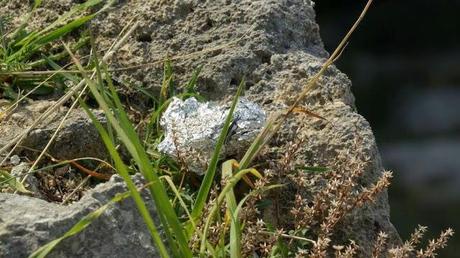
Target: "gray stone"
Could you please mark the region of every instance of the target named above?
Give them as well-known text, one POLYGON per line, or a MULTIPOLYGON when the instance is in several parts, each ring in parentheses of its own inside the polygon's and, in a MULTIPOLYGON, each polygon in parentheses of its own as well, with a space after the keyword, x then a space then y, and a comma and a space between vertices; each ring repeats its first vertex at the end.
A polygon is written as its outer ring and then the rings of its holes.
POLYGON ((35 197, 42 198, 43 198, 39 190, 39 186, 40 184, 38 180, 35 176, 30 175, 26 177, 25 176, 28 172, 30 168, 30 166, 27 162, 23 162, 11 168, 11 176, 15 177, 18 182, 22 182, 23 178, 26 178, 24 182, 24 185, 28 191, 29 190, 35 197))
MULTIPOLYGON (((137 64, 161 61, 168 56, 174 57, 198 51, 205 52, 173 60, 174 78, 178 86, 183 86, 193 70, 202 65, 202 69, 198 83, 200 92, 209 98, 219 100, 228 95, 234 95, 237 85, 245 74, 249 86, 261 79, 253 73, 259 67, 269 65, 272 54, 280 54, 298 50, 307 51, 318 57, 327 56, 320 39, 318 26, 314 21, 313 3, 309 0, 230 1, 225 0, 209 1, 184 0, 178 1, 143 1, 128 1, 108 14, 93 21, 99 39, 100 47, 104 49, 112 44, 112 40, 135 13, 140 26, 135 35, 124 48, 117 52, 111 64, 113 68, 124 68, 137 64), (216 47, 221 49, 214 51, 208 51, 216 47), (126 19, 119 19, 122 15, 126 19)), ((162 74, 161 62, 156 65, 149 65, 142 68, 115 72, 114 77, 118 82, 129 85, 134 84, 153 91, 158 91, 162 74)))
POLYGON ((10 157, 10 164, 15 165, 19 165, 19 164, 21 161, 20 157, 18 155, 14 155, 10 157))
MULTIPOLYGON (((312 166, 324 166, 334 168, 341 153, 347 156, 351 159, 359 155, 370 161, 364 168, 364 172, 358 182, 363 186, 367 186, 375 182, 384 170, 374 136, 368 122, 358 113, 354 104, 354 98, 351 92, 351 83, 347 76, 332 66, 319 82, 319 86, 310 92, 302 104, 306 108, 325 118, 326 120, 297 116, 292 117, 281 130, 277 145, 281 146, 280 153, 284 152, 286 142, 294 140, 296 136, 307 140, 300 151, 301 155, 299 159, 305 164, 312 166)), ((247 98, 262 104, 263 110, 275 111, 291 103, 306 84, 308 80, 320 67, 324 60, 307 50, 295 50, 285 54, 276 54, 271 57, 270 64, 262 65, 254 71, 255 76, 259 76, 260 80, 247 91, 247 98)), ((397 232, 390 220, 388 198, 386 190, 373 203, 353 211, 351 215, 346 217, 336 229, 338 233, 334 237, 334 242, 345 244, 350 239, 355 240, 360 247, 360 257, 370 257, 373 244, 379 231, 388 232, 391 244, 397 244, 401 241, 397 232)), ((320 190, 319 188, 301 189, 299 190, 312 194, 320 190)))
MULTIPOLYGON (((165 130, 165 138, 158 146, 158 150, 168 155, 179 162, 184 162, 188 169, 202 176, 207 168, 228 115, 229 110, 229 106, 220 106, 210 102, 200 103, 194 97, 183 101, 175 97, 162 116, 160 123, 165 130)), ((220 153, 221 158, 223 159, 231 155, 242 155, 241 150, 247 149, 263 127, 266 117, 265 112, 256 104, 244 98, 240 98, 233 114, 233 120, 229 129, 228 135, 224 146, 220 153)))
MULTIPOLYGON (((61 160, 85 157, 92 157, 107 158, 107 153, 97 130, 92 124, 91 120, 83 110, 76 109, 71 112, 63 126, 47 152, 55 158, 61 160)), ((52 101, 33 101, 33 102, 22 105, 15 109, 13 113, 0 124, 0 148, 7 144, 25 130, 48 108, 56 102, 52 101)), ((68 110, 66 107, 62 107, 31 131, 19 145, 37 150, 42 150, 48 142, 68 110)), ((31 159, 35 159, 39 153, 26 148, 18 147, 16 153, 23 152, 31 159)), ((104 117, 101 112, 96 110, 95 113, 100 121, 105 122, 104 117)))
MULTIPOLYGON (((31 253, 44 244, 63 235, 67 231, 85 215, 105 204, 118 193, 127 191, 122 179, 114 175, 109 182, 102 184, 91 190, 79 201, 69 206, 63 206, 27 196, 0 193, 0 256, 16 258, 28 257, 31 253)), ((154 247, 149 233, 132 199, 128 198, 110 208, 87 228, 78 234, 63 241, 46 257, 159 257, 154 247)), ((157 219, 152 199, 144 190, 143 196, 153 217, 157 219)), ((137 184, 142 181, 140 175, 135 175, 134 179, 137 184)))

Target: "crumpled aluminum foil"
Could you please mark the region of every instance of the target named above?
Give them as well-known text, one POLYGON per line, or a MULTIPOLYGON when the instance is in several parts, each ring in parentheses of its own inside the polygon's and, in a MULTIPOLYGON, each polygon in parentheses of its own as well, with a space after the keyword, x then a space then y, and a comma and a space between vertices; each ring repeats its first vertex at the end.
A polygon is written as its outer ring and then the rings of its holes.
MULTIPOLYGON (((158 146, 158 150, 174 159, 185 166, 189 170, 199 175, 204 175, 224 124, 229 109, 229 105, 219 105, 210 102, 200 103, 193 97, 183 101, 177 98, 174 98, 160 120, 160 124, 165 131, 165 138, 158 146)), ((266 114, 258 105, 242 97, 239 101, 235 109, 232 122, 223 148, 221 152, 221 159, 231 155, 244 154, 247 149, 263 127, 266 119, 266 114)))

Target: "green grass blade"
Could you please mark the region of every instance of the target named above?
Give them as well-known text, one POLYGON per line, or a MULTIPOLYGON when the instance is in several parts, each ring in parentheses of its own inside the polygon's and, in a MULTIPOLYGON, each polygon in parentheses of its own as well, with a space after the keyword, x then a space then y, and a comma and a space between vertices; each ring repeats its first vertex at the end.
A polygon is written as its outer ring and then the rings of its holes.
MULTIPOLYGON (((171 102, 172 102, 173 98, 169 98, 153 112, 152 113, 149 119, 149 121, 147 125, 146 136, 145 142, 148 143, 149 137, 151 136, 153 129, 157 129, 155 133, 158 135, 161 132, 159 122, 161 115, 167 108, 171 102)), ((194 97, 199 101, 203 100, 203 97, 200 96, 196 93, 182 93, 175 96, 181 99, 185 99, 190 97, 194 97)))
MULTIPOLYGON (((117 114, 117 118, 128 138, 123 138, 121 139, 124 143, 128 141, 133 144, 134 150, 130 151, 131 154, 136 153, 133 156, 143 175, 150 182, 155 182, 150 188, 154 200, 160 211, 161 209, 160 218, 164 225, 169 225, 174 233, 175 234, 169 233, 170 228, 166 227, 164 229, 168 237, 174 236, 178 243, 179 250, 181 250, 183 258, 191 256, 191 252, 188 247, 188 243, 184 233, 183 228, 174 210, 163 185, 160 181, 156 171, 152 165, 144 148, 140 140, 126 114, 123 110, 122 104, 110 79, 108 79, 108 86, 111 92, 117 114)), ((177 250, 174 248, 173 252, 177 250)))
POLYGON ((233 119, 233 113, 235 109, 238 102, 239 97, 243 90, 245 83, 244 77, 239 86, 224 124, 222 131, 219 136, 217 143, 204 178, 199 190, 192 212, 192 217, 195 221, 201 215, 211 188, 215 175, 217 169, 217 165, 220 153, 226 139, 230 125, 233 119))
MULTIPOLYGON (((133 186, 127 167, 125 166, 116 150, 107 133, 97 120, 92 120, 100 133, 109 152, 114 161, 118 171, 129 187, 133 186)), ((85 73, 81 73, 102 109, 104 110, 108 120, 119 134, 120 138, 128 139, 128 138, 110 109, 103 97, 98 91, 94 81, 90 80, 85 73)), ((164 249, 164 245, 162 244, 155 226, 140 195, 132 194, 135 199, 141 214, 144 218, 158 247, 164 249)), ((129 151, 130 150, 135 149, 134 144, 124 141, 125 145, 129 151)), ((78 60, 74 59, 79 69, 83 70, 78 60)), ((69 47, 65 46, 72 58, 75 58, 68 48, 69 47)), ((165 257, 167 257, 167 252, 163 251, 165 257)), ((84 107, 84 102, 80 104, 84 107)), ((157 206, 158 210, 162 209, 157 206)), ((93 118, 92 114, 88 114, 93 118)), ((161 219, 161 211, 159 214, 161 219)))
POLYGON ((207 218, 205 222, 205 226, 202 233, 201 243, 200 250, 200 257, 207 257, 205 256, 207 237, 210 226, 213 222, 214 218, 217 214, 223 202, 227 195, 241 179, 244 175, 248 174, 252 174, 259 178, 262 178, 262 176, 257 170, 253 169, 245 169, 241 170, 227 180, 227 183, 222 190, 217 199, 215 204, 212 207, 210 213, 207 218))
POLYGON ((279 113, 273 115, 270 117, 262 130, 253 142, 239 163, 240 169, 244 169, 248 168, 253 159, 254 159, 262 148, 272 137, 279 127, 278 120, 280 116, 279 113))
POLYGON ((28 24, 30 19, 37 8, 41 5, 42 1, 43 0, 35 0, 32 9, 14 32, 11 33, 10 38, 15 39, 20 32, 24 30, 24 29, 27 25, 28 24))
POLYGON ((173 208, 163 184, 160 180, 155 169, 151 163, 145 150, 141 144, 140 140, 126 114, 116 93, 115 89, 108 78, 108 84, 109 88, 112 93, 112 97, 115 107, 110 107, 101 94, 93 81, 89 79, 80 63, 71 52, 67 45, 64 45, 83 76, 100 107, 105 113, 108 120, 131 155, 143 176, 150 184, 149 189, 158 211, 160 211, 158 214, 163 225, 163 229, 170 240, 175 239, 176 242, 171 241, 170 246, 173 253, 180 252, 181 257, 191 257, 192 255, 182 226, 173 208), (170 230, 174 233, 173 235, 170 230))
MULTIPOLYGON (((171 177, 167 176, 163 176, 163 177, 168 184, 178 200, 182 208, 183 208, 187 215, 190 220, 192 219, 190 212, 181 196, 180 192, 179 191, 175 185, 171 177)), ((193 225, 194 227, 196 226, 194 225, 193 225)))
POLYGON ((185 88, 185 92, 188 93, 195 93, 196 91, 196 85, 199 75, 201 72, 203 66, 199 66, 193 73, 191 78, 187 84, 185 88))
POLYGON ((285 186, 285 184, 274 184, 276 185, 271 185, 263 187, 259 189, 255 190, 252 191, 248 194, 242 199, 240 201, 235 211, 236 214, 239 214, 241 211, 245 202, 251 197, 273 189, 280 188, 285 186))
POLYGON ((73 16, 85 11, 94 6, 101 3, 104 0, 89 0, 81 4, 73 6, 70 10, 62 15, 55 21, 40 31, 39 35, 43 35, 49 31, 53 30, 59 26, 59 24, 62 24, 68 20, 73 16))
MULTIPOLYGON (((161 178, 166 180, 171 189, 178 199, 182 207, 185 211, 190 221, 192 221, 192 218, 190 212, 187 207, 187 206, 183 200, 179 191, 175 185, 171 177, 167 176, 163 176, 159 178, 161 178)), ((207 247, 213 254, 216 253, 216 252, 209 242, 206 243, 207 247)), ((201 236, 200 232, 198 232, 199 236, 201 236)), ((216 257, 218 256, 214 256, 212 257, 216 257)), ((195 227, 194 223, 193 226, 195 227)))
POLYGON ((21 193, 30 194, 31 192, 27 190, 23 184, 15 177, 6 171, 0 169, 0 189, 4 187, 5 186, 12 188, 13 190, 21 192, 21 193))
MULTIPOLYGON (((49 60, 56 61, 60 60, 68 56, 68 54, 65 50, 61 52, 53 55, 48 56, 36 61, 34 61, 28 64, 28 67, 33 68, 33 67, 37 67, 45 64, 48 62, 47 59, 49 60)), ((76 43, 72 45, 71 50, 75 51, 79 49, 88 43, 89 39, 89 37, 82 37, 76 43)))
MULTIPOLYGON (((17 47, 26 45, 30 43, 31 42, 36 40, 36 38, 57 28, 61 24, 62 24, 68 20, 73 16, 81 12, 86 10, 91 7, 96 5, 102 2, 102 0, 90 0, 78 5, 76 5, 73 7, 67 12, 62 15, 55 21, 40 31, 36 31, 30 34, 26 37, 22 39, 18 42, 14 44, 17 47)), ((110 2, 105 5, 110 5, 113 1, 110 2)))
MULTIPOLYGON (((34 31, 19 39, 16 39, 16 35, 19 35, 24 29, 28 22, 24 22, 24 25, 19 27, 18 30, 13 33, 12 42, 8 45, 13 49, 19 49, 8 56, 5 60, 6 63, 20 62, 33 54, 44 45, 57 39, 74 30, 93 18, 100 13, 103 12, 114 3, 114 0, 108 1, 106 3, 100 10, 93 14, 77 18, 62 26, 59 25, 68 21, 71 17, 80 13, 102 2, 102 0, 89 0, 82 4, 76 5, 69 11, 60 16, 59 18, 44 29, 40 31, 34 31)), ((28 14, 30 16, 35 9, 37 4, 42 1, 37 1, 32 12, 28 14)))
MULTIPOLYGON (((241 225, 238 217, 238 213, 236 213, 237 205, 236 199, 234 194, 233 189, 230 189, 226 195, 225 200, 226 198, 227 207, 228 211, 227 212, 231 219, 230 234, 230 258, 240 258, 241 256, 241 225)), ((233 165, 238 163, 234 160, 229 160, 224 162, 222 166, 222 176, 223 180, 229 179, 233 174, 233 165)))
MULTIPOLYGON (((62 73, 61 75, 67 79, 75 83, 77 83, 82 79, 77 76, 73 74, 67 73, 62 73)), ((57 71, 62 70, 62 67, 60 66, 56 63, 50 58, 48 57, 44 57, 44 59, 47 63, 50 66, 57 71)))
POLYGON ((298 166, 295 168, 306 173, 324 173, 328 171, 330 171, 330 169, 326 167, 322 167, 318 166, 314 167, 308 166, 298 166))
POLYGON ((85 16, 77 19, 43 36, 38 38, 34 43, 35 44, 39 45, 43 45, 50 42, 62 37, 75 29, 81 26, 96 16, 97 15, 93 14, 91 15, 85 16))
POLYGON ((42 2, 42 0, 35 0, 34 3, 33 9, 34 9, 38 8, 41 4, 42 2))
POLYGON ((64 36, 72 31, 77 28, 81 26, 90 20, 95 17, 95 14, 92 15, 84 16, 69 23, 61 27, 42 36, 37 36, 34 40, 27 44, 25 44, 17 51, 11 55, 6 59, 6 62, 20 61, 26 58, 42 47, 44 45, 64 36))
POLYGON ((122 160, 115 147, 109 135, 102 125, 84 103, 80 101, 81 106, 83 107, 90 117, 92 119, 93 123, 100 134, 102 139, 114 162, 118 173, 124 180, 128 188, 141 216, 142 216, 148 228, 154 242, 158 248, 159 252, 162 257, 169 257, 168 253, 163 243, 156 226, 147 208, 145 203, 140 195, 137 191, 134 183, 131 178, 127 167, 122 160))
POLYGON ((174 87, 173 83, 173 71, 172 67, 171 62, 170 60, 166 60, 164 64, 164 71, 163 80, 160 92, 159 104, 161 105, 168 99, 168 95, 172 95, 174 89, 172 88, 174 87))
MULTIPOLYGON (((107 102, 109 106, 114 106, 110 97, 107 91, 104 87, 104 82, 99 60, 97 52, 96 45, 94 41, 94 39, 91 35, 91 43, 93 54, 94 52, 95 65, 97 77, 99 81, 99 89, 107 102)), ((106 126, 108 134, 112 142, 115 143, 117 139, 116 140, 115 134, 111 125, 108 123, 106 126)), ((102 64, 102 67, 104 74, 108 75, 108 68, 106 64, 102 64)))
POLYGON ((158 103, 158 101, 156 97, 151 93, 149 92, 145 89, 138 85, 134 84, 135 85, 132 85, 135 89, 139 91, 151 99, 154 103, 158 103))

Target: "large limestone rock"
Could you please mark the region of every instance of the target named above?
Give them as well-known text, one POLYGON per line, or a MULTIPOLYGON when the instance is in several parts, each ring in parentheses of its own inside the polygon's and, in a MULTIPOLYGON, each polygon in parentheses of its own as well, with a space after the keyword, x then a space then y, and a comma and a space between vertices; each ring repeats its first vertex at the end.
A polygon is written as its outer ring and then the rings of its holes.
MULTIPOLYGON (((247 98, 258 103, 268 112, 289 104, 305 84, 309 76, 317 72, 327 56, 319 35, 319 28, 315 21, 314 3, 308 0, 289 0, 163 1, 140 0, 136 1, 121 1, 109 12, 91 22, 101 49, 108 47, 124 26, 136 15, 141 27, 112 60, 111 68, 126 68, 134 64, 155 62, 169 56, 185 55, 197 51, 203 52, 184 58, 174 59, 175 79, 180 86, 185 82, 193 69, 203 64, 203 68, 198 85, 202 94, 217 101, 233 95, 241 77, 246 76, 248 82, 246 94, 247 98), (219 48, 213 52, 208 49, 219 48)), ((357 113, 349 79, 336 68, 330 68, 320 81, 319 86, 306 97, 303 105, 327 119, 328 123, 320 120, 292 118, 284 128, 277 143, 282 150, 285 143, 293 138, 300 123, 308 123, 299 134, 308 139, 301 151, 305 164, 327 166, 334 163, 338 153, 358 151, 371 160, 359 182, 364 186, 373 183, 381 174, 383 169, 377 147, 370 127, 366 120, 357 113)), ((45 219, 63 213, 66 208, 45 204, 41 201, 23 197, 14 197, 10 195, 1 195, 3 202, 8 203, 13 211, 22 216, 37 216, 48 221, 45 226, 35 226, 34 220, 20 220, 18 215, 8 213, 9 220, 0 232, 1 244, 11 248, 23 245, 21 250, 24 255, 34 249, 38 244, 57 237, 78 218, 68 219, 68 224, 45 219), (30 229, 41 228, 41 236, 27 231, 27 238, 34 244, 26 245, 21 238, 22 233, 11 226, 19 223, 26 224, 21 227, 30 229), (40 214, 40 209, 32 209, 34 201, 38 205, 45 205, 52 211, 40 214), (29 205, 13 204, 10 198, 24 198, 29 205)), ((356 211, 338 226, 339 234, 336 241, 346 243, 349 238, 360 244, 362 257, 369 257, 371 246, 379 231, 387 232, 395 244, 399 238, 389 219, 389 209, 387 194, 383 193, 374 203, 356 211)), ((135 84, 157 92, 162 72, 160 65, 149 65, 139 68, 114 72, 114 77, 118 84, 128 86, 135 84)), ((107 222, 102 218, 88 229, 84 236, 93 241, 97 240, 97 245, 107 247, 118 241, 117 234, 106 230, 104 236, 96 233, 99 226, 107 222)), ((63 1, 59 5, 46 1, 35 21, 40 23, 51 20, 70 7, 72 1, 63 1)), ((76 250, 80 248, 87 248, 94 251, 93 242, 74 242, 70 239, 60 245, 53 255, 58 256, 65 250, 76 250)), ((127 250, 139 250, 138 256, 152 255, 154 251, 144 246, 151 241, 130 241, 130 237, 125 237, 127 250)), ((12 12, 14 8, 25 10, 22 1, 17 0, 8 2, 0 11, 12 12)), ((139 240, 146 231, 141 226, 124 231, 139 240)), ((118 217, 111 220, 110 228, 130 227, 127 223, 118 217)), ((112 249, 96 255, 119 256, 117 247, 112 249)), ((131 97, 139 96, 138 103, 142 107, 142 98, 133 90, 124 90, 131 97)), ((82 207, 81 212, 72 213, 81 217, 87 210, 84 205, 77 203, 73 207, 82 207)), ((82 254, 69 252, 64 254, 76 257, 82 254)), ((0 210, 0 217, 4 218, 4 210, 0 210)), ((132 207, 133 217, 136 211, 132 207)))
MULTIPOLYGON (((127 191, 122 179, 115 175, 109 182, 99 185, 84 196, 80 201, 69 206, 63 206, 27 196, 8 194, 0 194, 0 256, 16 258, 26 257, 39 247, 61 236, 84 216, 99 207, 109 202, 115 194, 127 191)), ((64 240, 52 252, 48 257, 155 257, 159 256, 154 247, 143 220, 138 213, 135 203, 132 199, 126 199, 110 208, 89 227, 75 236, 64 240)), ((153 202, 145 191, 143 196, 149 206, 150 211, 154 219, 156 219, 153 202)), ((142 182, 139 175, 134 177, 136 183, 142 182)))

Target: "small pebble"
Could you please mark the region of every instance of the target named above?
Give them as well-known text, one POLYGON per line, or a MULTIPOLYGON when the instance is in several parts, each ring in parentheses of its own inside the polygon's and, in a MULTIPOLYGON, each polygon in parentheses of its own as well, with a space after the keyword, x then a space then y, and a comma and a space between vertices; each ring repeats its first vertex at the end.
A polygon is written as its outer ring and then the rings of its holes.
POLYGON ((14 155, 10 157, 10 163, 15 166, 20 164, 21 160, 19 156, 18 155, 14 155))

